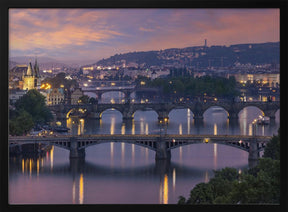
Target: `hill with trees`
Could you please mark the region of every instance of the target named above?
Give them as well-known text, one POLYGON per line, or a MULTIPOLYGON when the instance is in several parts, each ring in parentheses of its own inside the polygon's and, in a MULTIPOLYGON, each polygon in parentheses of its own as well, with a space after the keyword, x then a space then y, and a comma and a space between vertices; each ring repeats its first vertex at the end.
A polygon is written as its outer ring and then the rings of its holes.
POLYGON ((92 65, 97 65, 108 66, 125 64, 136 63, 140 66, 171 65, 186 65, 205 68, 210 66, 217 67, 227 67, 232 66, 236 63, 257 65, 258 64, 279 64, 280 56, 280 42, 267 42, 269 43, 251 44, 240 44, 228 46, 219 46, 221 45, 207 47, 203 46, 167 49, 158 51, 132 52, 121 54, 117 54, 108 58, 99 61, 92 65))

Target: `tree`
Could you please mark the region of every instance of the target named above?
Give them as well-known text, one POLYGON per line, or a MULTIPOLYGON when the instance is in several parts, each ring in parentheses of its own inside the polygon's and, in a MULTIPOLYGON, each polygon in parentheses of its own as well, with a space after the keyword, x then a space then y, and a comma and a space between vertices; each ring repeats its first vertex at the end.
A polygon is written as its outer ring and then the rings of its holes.
POLYGON ((19 136, 25 134, 26 134, 33 128, 34 124, 32 117, 29 113, 22 109, 17 113, 19 114, 15 117, 9 120, 9 134, 19 136))
POLYGON ((211 184, 205 183, 198 183, 193 190, 191 190, 189 199, 187 201, 188 204, 212 204, 214 198, 213 195, 212 188, 211 184))
POLYGON ((68 90, 72 87, 78 87, 79 85, 75 79, 70 80, 65 78, 66 76, 67 75, 63 72, 59 72, 55 77, 51 78, 45 78, 42 83, 49 83, 52 87, 53 88, 60 88, 63 84, 64 88, 64 89, 68 89, 68 90))
POLYGON ((265 149, 264 156, 266 157, 259 159, 258 165, 247 170, 244 170, 242 174, 238 174, 237 170, 233 168, 225 168, 215 172, 214 178, 210 179, 209 183, 201 183, 196 185, 190 192, 190 196, 187 200, 182 196, 179 197, 178 204, 270 204, 280 203, 280 162, 279 158, 280 152, 280 128, 278 131, 278 135, 273 137, 265 149))
POLYGON ((88 95, 84 95, 80 97, 79 96, 79 100, 82 102, 80 103, 87 104, 89 103, 89 96, 88 95))
POLYGON ((89 100, 89 103, 92 104, 98 104, 98 100, 93 97, 92 96, 89 100))
POLYGON ((263 157, 267 158, 268 157, 276 160, 280 160, 280 127, 278 130, 278 135, 274 135, 271 140, 267 145, 265 148, 265 151, 263 157))
POLYGON ((48 108, 45 103, 45 97, 36 90, 32 89, 33 90, 30 90, 17 101, 16 100, 15 106, 18 111, 24 110, 29 113, 32 117, 33 121, 35 124, 39 123, 43 123, 51 121, 53 118, 51 111, 48 108))
POLYGON ((254 168, 249 170, 241 176, 239 183, 235 183, 231 191, 227 196, 227 200, 221 203, 233 204, 238 203, 245 204, 254 203, 279 203, 280 199, 280 160, 274 160, 270 158, 264 158, 260 160, 258 165, 254 168))

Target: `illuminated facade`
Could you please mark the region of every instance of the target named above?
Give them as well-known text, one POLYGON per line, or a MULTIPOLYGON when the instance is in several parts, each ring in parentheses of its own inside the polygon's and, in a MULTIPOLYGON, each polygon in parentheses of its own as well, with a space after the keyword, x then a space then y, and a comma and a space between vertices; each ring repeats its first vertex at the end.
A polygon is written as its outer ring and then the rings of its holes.
POLYGON ((237 82, 244 83, 244 84, 248 82, 249 81, 254 81, 263 84, 268 84, 269 87, 275 87, 280 84, 280 74, 278 73, 265 73, 263 74, 229 74, 229 76, 234 76, 237 82))
POLYGON ((84 95, 83 91, 79 88, 75 89, 71 95, 71 104, 74 105, 72 104, 76 104, 81 103, 78 101, 80 100, 78 99, 84 95))
POLYGON ((62 103, 64 100, 64 92, 62 88, 55 88, 53 89, 48 93, 46 98, 47 100, 47 104, 50 105, 56 105, 62 103))
POLYGON ((23 90, 27 90, 36 89, 40 88, 41 83, 40 80, 40 74, 39 67, 37 61, 38 60, 35 60, 35 64, 33 68, 31 62, 29 63, 28 68, 26 74, 23 73, 22 77, 23 85, 23 90))

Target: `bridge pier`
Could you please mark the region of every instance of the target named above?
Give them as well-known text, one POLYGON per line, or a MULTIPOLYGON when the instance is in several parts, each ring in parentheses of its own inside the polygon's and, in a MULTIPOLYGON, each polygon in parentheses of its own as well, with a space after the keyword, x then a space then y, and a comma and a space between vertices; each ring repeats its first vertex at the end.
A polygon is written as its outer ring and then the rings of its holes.
POLYGON ((124 123, 128 122, 132 122, 133 118, 132 116, 123 116, 123 118, 122 119, 124 123))
POLYGON ((163 175, 167 173, 168 173, 169 169, 171 165, 171 161, 169 160, 155 160, 155 167, 157 174, 163 175))
POLYGON ((258 163, 259 155, 257 142, 255 137, 254 139, 250 140, 249 145, 249 154, 248 159, 249 167, 251 168, 257 165, 258 163))
POLYGON ((82 158, 70 158, 69 162, 70 166, 70 169, 73 174, 79 173, 83 171, 85 163, 85 160, 82 158))
POLYGON ((85 158, 85 149, 83 148, 84 149, 79 149, 78 146, 77 138, 73 137, 71 137, 70 140, 70 152, 69 156, 70 160, 72 158, 85 158))
POLYGON ((264 114, 269 117, 270 124, 273 124, 271 125, 275 124, 275 118, 276 120, 275 113, 277 113, 273 111, 271 114, 271 112, 269 113, 265 111, 264 114))
POLYGON ((100 92, 95 92, 97 97, 97 100, 101 100, 102 98, 102 94, 104 93, 100 92))
POLYGON ((99 120, 101 119, 100 115, 102 114, 99 112, 92 112, 89 114, 89 118, 99 120))
POLYGON ((198 114, 194 114, 193 118, 196 122, 200 121, 204 119, 203 114, 197 113, 198 114))
POLYGON ((168 150, 167 151, 166 142, 163 141, 161 137, 159 137, 157 142, 156 145, 156 153, 155 158, 156 162, 158 160, 166 160, 170 161, 171 157, 171 152, 172 151, 168 150))
POLYGON ((228 117, 229 120, 238 120, 238 112, 232 111, 228 111, 229 114, 228 117))
POLYGON ((126 103, 123 111, 122 112, 122 117, 123 121, 131 120, 133 119, 133 115, 134 113, 132 109, 132 106, 128 103, 126 103))
POLYGON ((162 124, 163 123, 168 123, 169 119, 169 115, 168 111, 158 111, 158 122, 162 124))

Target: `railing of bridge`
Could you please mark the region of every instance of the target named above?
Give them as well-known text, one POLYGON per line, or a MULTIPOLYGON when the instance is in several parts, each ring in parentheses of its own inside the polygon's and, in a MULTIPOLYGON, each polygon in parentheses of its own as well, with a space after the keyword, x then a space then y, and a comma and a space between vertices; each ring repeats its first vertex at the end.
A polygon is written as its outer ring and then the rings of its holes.
POLYGON ((213 135, 209 134, 197 135, 192 135, 186 134, 188 135, 170 134, 163 135, 153 134, 145 135, 139 134, 135 135, 131 134, 132 135, 112 134, 114 135, 108 134, 99 134, 95 135, 58 135, 36 136, 9 136, 9 143, 18 142, 22 142, 34 140, 37 141, 67 139, 72 138, 72 137, 76 138, 80 140, 87 139, 96 139, 94 140, 101 139, 113 140, 130 139, 130 140, 137 139, 142 139, 144 140, 157 138, 170 139, 175 139, 175 140, 179 139, 183 139, 187 140, 192 139, 203 139, 207 138, 217 140, 246 140, 256 138, 254 139, 265 141, 269 140, 273 137, 271 136, 267 136, 239 135, 213 135))

